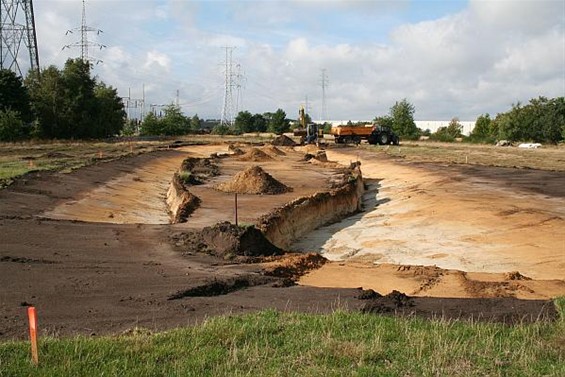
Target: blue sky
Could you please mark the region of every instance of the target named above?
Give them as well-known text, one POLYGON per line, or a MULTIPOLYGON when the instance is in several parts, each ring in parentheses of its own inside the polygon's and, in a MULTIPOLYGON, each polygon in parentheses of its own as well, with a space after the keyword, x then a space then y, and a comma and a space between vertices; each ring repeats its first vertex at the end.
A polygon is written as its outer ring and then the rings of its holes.
MULTIPOLYGON (((307 96, 311 115, 318 120, 321 116, 321 70, 325 68, 329 81, 326 96, 328 118, 348 120, 368 119, 386 114, 395 101, 406 98, 415 105, 417 120, 448 120, 456 116, 463 120, 474 120, 480 114, 507 111, 514 102, 524 102, 541 95, 549 97, 562 96, 565 92, 565 2, 560 0, 378 1, 318 1, 310 0, 288 1, 87 0, 87 25, 104 30, 101 35, 88 35, 91 41, 107 45, 105 49, 91 49, 92 57, 104 61, 93 69, 99 79, 118 89, 120 95, 141 98, 145 87, 146 104, 160 105, 175 102, 177 91, 183 111, 189 115, 196 113, 205 118, 219 118, 224 92, 224 46, 234 46, 233 61, 242 70, 239 109, 260 113, 281 108, 292 118, 307 96)), ((60 49, 80 39, 78 34, 65 35, 66 30, 80 26, 82 1, 77 0, 45 0, 34 3, 41 66, 62 65, 67 58, 79 56, 79 49, 60 49)))

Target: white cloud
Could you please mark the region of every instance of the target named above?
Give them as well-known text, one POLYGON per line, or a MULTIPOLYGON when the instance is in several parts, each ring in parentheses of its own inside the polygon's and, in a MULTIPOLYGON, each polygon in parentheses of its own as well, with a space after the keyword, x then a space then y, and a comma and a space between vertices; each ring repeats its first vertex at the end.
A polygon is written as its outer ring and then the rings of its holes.
MULTIPOLYGON (((234 62, 240 63, 246 79, 243 83, 243 106, 253 112, 272 111, 281 106, 292 117, 307 95, 315 120, 319 116, 321 105, 320 69, 325 68, 329 79, 327 94, 328 116, 341 119, 368 119, 387 112, 391 105, 405 97, 415 105, 417 119, 450 119, 456 115, 463 120, 473 120, 480 114, 506 111, 512 103, 543 95, 549 97, 562 96, 565 90, 565 4, 561 1, 493 1, 471 0, 465 9, 438 17, 422 17, 420 22, 403 21, 414 4, 407 1, 303 1, 203 2, 178 0, 160 1, 87 1, 87 24, 104 30, 104 35, 88 37, 109 47, 101 51, 92 50, 92 55, 104 61, 93 70, 106 83, 115 87, 124 95, 131 89, 133 97, 141 98, 141 89, 144 84, 148 103, 171 103, 179 89, 181 103, 186 103, 185 112, 206 117, 219 117, 223 91, 224 46, 238 46, 233 52, 234 62), (382 24, 395 26, 383 31, 382 24), (360 40, 356 29, 364 33, 360 40), (221 12, 223 19, 214 19, 221 12)), ((80 25, 81 3, 77 1, 47 0, 35 4, 41 65, 62 64, 67 57, 78 56, 79 50, 61 50, 62 46, 79 40, 78 35, 64 36, 66 30, 80 25)), ((428 7, 439 6, 434 1, 428 7)))

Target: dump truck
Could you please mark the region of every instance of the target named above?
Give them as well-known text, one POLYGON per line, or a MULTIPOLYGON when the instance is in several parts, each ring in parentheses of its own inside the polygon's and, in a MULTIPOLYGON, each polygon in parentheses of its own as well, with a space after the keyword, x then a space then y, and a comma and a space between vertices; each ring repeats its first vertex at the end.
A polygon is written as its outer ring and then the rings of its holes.
POLYGON ((385 145, 390 144, 399 145, 399 138, 389 127, 376 125, 372 126, 340 126, 342 125, 332 127, 330 132, 334 137, 335 142, 339 144, 359 144, 362 140, 366 140, 370 144, 376 144, 385 145))

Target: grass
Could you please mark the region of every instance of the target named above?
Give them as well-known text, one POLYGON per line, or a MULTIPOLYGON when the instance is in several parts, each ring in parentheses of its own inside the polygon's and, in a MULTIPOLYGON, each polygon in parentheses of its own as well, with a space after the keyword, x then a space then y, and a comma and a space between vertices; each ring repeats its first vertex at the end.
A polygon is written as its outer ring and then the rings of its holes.
POLYGON ((545 146, 539 149, 523 149, 515 147, 499 147, 488 145, 483 145, 460 143, 445 143, 424 141, 420 142, 411 142, 407 141, 398 146, 370 146, 362 143, 362 148, 374 151, 383 152, 391 156, 402 158, 408 161, 462 164, 470 164, 492 166, 524 168, 560 171, 565 171, 565 146, 545 146))
POLYGON ((338 311, 328 315, 285 313, 269 310, 241 316, 215 317, 198 326, 183 328, 155 334, 142 330, 114 337, 55 339, 51 337, 40 341, 40 366, 35 368, 29 361, 29 344, 25 342, 8 342, 0 344, 0 376, 294 376, 565 376, 565 299, 557 300, 562 319, 553 323, 544 322, 511 326, 500 324, 390 317, 338 311))

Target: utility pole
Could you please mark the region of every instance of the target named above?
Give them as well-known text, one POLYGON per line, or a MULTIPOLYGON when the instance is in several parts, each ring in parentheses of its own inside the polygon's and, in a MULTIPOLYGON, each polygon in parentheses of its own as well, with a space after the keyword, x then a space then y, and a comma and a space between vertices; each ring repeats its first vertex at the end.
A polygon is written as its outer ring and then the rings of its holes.
POLYGON ((321 77, 322 97, 322 107, 320 117, 320 121, 324 120, 325 122, 327 119, 327 114, 326 93, 326 89, 329 83, 325 68, 324 68, 322 69, 321 70, 321 77))
POLYGON ((22 43, 27 47, 31 70, 39 72, 39 58, 32 0, 0 0, 0 69, 10 69, 23 78, 22 69, 19 64, 18 60, 22 43), (21 8, 23 12, 23 16, 18 12, 21 8))
POLYGON ((88 34, 94 32, 98 35, 102 33, 102 30, 93 28, 87 25, 86 20, 86 7, 85 0, 82 0, 82 15, 81 26, 67 31, 65 35, 72 34, 75 32, 80 32, 80 40, 72 44, 66 45, 63 48, 63 50, 67 48, 80 48, 81 53, 80 58, 85 61, 93 62, 97 64, 103 61, 95 59, 89 55, 89 47, 97 47, 101 50, 107 46, 96 42, 89 41, 88 34))

